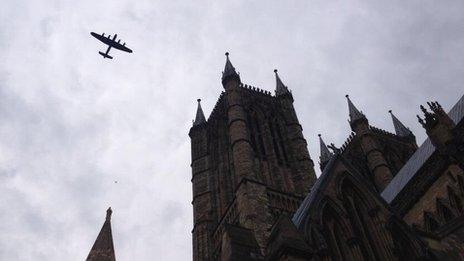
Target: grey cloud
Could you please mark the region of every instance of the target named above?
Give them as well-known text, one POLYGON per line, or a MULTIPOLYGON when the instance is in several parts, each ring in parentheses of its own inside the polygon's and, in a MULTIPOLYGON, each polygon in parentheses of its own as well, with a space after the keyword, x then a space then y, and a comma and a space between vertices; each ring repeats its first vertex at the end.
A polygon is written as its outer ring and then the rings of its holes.
POLYGON ((273 92, 275 83, 272 70, 277 67, 284 82, 293 91, 297 113, 302 124, 312 158, 318 159, 317 133, 322 133, 326 143, 342 144, 349 132, 347 107, 344 95, 348 92, 357 106, 366 114, 374 126, 394 131, 387 110, 391 109, 423 141, 426 135, 415 119, 420 104, 432 99, 440 101, 445 108, 450 108, 462 93, 464 58, 463 2, 459 1, 239 1, 97 1, 6 1, 0 10, 0 192, 0 260, 81 260, 85 258, 103 222, 106 208, 113 206, 113 231, 118 260, 148 260, 161 252, 164 260, 188 260, 191 256, 191 237, 192 221, 190 177, 190 146, 187 134, 195 113, 196 99, 200 97, 207 117, 222 90, 220 79, 225 51, 231 51, 231 60, 245 82, 273 92), (90 31, 116 33, 135 51, 131 54, 114 52, 115 60, 101 60, 96 51, 106 48, 89 36, 90 31))

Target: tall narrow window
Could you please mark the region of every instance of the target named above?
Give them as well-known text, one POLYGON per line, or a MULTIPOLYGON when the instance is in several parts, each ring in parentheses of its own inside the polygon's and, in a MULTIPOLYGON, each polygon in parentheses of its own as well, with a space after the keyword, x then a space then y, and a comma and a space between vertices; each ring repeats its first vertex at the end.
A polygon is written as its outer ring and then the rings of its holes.
POLYGON ((249 130, 250 135, 250 139, 251 145, 254 151, 256 156, 259 156, 259 153, 257 149, 256 140, 255 135, 256 137, 256 131, 253 125, 254 125, 254 123, 249 115, 247 115, 247 119, 249 130))
POLYGON ((430 213, 426 212, 424 214, 424 221, 426 229, 430 232, 432 232, 436 230, 440 225, 435 219, 435 218, 432 217, 430 213))
POLYGON ((443 220, 447 223, 454 219, 455 217, 454 213, 446 206, 442 203, 441 202, 437 202, 437 204, 440 210, 443 220))
POLYGON ((259 121, 255 118, 255 122, 257 131, 257 138, 258 142, 259 150, 261 154, 263 159, 267 158, 266 157, 265 149, 264 146, 263 137, 259 121))
POLYGON ((462 176, 460 175, 457 176, 458 180, 458 183, 461 194, 462 195, 464 195, 464 181, 462 176))
POLYGON ((448 197, 452 207, 456 210, 457 213, 461 213, 462 209, 462 204, 461 200, 456 194, 453 190, 452 188, 448 187, 448 197))
POLYGON ((269 121, 269 125, 272 139, 273 143, 274 150, 279 164, 283 163, 282 162, 281 154, 280 151, 275 132, 274 125, 272 121, 269 121))
POLYGON ((278 136, 280 147, 281 147, 283 156, 286 164, 290 164, 289 163, 286 150, 284 144, 284 140, 281 131, 281 127, 277 122, 276 124, 277 136, 278 136))
POLYGON ((265 151, 264 146, 260 124, 256 116, 252 116, 248 115, 247 119, 249 128, 250 138, 251 145, 254 151, 256 156, 261 159, 266 159, 265 151))

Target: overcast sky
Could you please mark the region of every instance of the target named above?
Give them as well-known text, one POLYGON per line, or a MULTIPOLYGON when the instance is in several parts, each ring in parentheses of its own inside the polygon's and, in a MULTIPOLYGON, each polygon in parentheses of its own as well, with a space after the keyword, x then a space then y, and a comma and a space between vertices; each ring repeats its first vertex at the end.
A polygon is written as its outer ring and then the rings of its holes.
POLYGON ((105 211, 110 205, 113 209, 113 236, 118 260, 191 260, 191 231, 192 227, 190 149, 188 133, 196 108, 196 99, 200 97, 207 118, 223 88, 220 81, 227 51, 243 82, 271 91, 275 88, 273 69, 277 68, 283 81, 293 92, 297 113, 302 124, 312 158, 317 162, 319 155, 317 133, 322 133, 325 141, 340 146, 349 134, 347 106, 344 95, 348 93, 357 107, 366 114, 372 125, 394 131, 387 111, 391 109, 416 135, 420 144, 425 138, 425 133, 415 119, 419 105, 429 100, 437 100, 448 110, 463 93, 464 71, 464 1, 327 1, 169 1, 135 0, 75 1, 5 0, 0 7, 0 260, 84 260, 88 253, 104 221, 105 211), (118 35, 135 53, 129 54, 112 50, 113 60, 104 59, 96 52, 106 50, 105 46, 90 36, 89 31, 118 35))

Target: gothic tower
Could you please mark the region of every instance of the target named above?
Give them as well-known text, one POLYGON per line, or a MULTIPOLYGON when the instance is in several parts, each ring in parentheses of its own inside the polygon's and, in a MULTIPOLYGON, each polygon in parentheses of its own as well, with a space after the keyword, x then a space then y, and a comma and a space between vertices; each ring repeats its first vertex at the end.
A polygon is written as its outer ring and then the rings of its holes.
POLYGON ((284 85, 275 69, 276 86, 274 95, 267 91, 243 84, 226 52, 226 63, 222 78, 222 84, 224 88, 209 118, 206 120, 199 99, 196 116, 189 134, 191 142, 194 226, 193 231, 193 260, 247 260, 251 259, 250 253, 256 257, 265 255, 266 244, 269 238, 270 228, 281 214, 293 215, 315 181, 314 164, 309 154, 306 141, 303 136, 302 129, 293 106, 293 97, 291 91, 284 85))

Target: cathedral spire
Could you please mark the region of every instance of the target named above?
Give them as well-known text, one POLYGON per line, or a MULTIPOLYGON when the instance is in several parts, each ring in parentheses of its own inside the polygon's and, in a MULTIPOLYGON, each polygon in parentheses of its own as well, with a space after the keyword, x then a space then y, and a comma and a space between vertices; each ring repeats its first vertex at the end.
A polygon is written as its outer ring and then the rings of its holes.
POLYGON ((320 133, 319 135, 318 133, 320 145, 320 166, 321 170, 323 170, 325 166, 330 159, 333 155, 329 150, 322 138, 320 133))
POLYGON ((228 52, 225 53, 226 57, 226 62, 222 77, 222 82, 224 86, 229 80, 234 79, 239 81, 237 82, 240 82, 240 78, 238 74, 230 61, 228 52))
POLYGON ((196 117, 193 123, 193 126, 196 126, 206 122, 206 120, 200 103, 201 101, 201 99, 197 99, 198 105, 196 115, 196 117))
POLYGON ((276 80, 276 88, 275 92, 276 96, 277 96, 288 93, 289 91, 287 87, 287 86, 284 85, 280 78, 278 74, 278 70, 276 69, 273 71, 275 72, 276 80))
POLYGON ((358 110, 352 102, 349 97, 349 95, 345 95, 345 96, 347 99, 349 111, 349 118, 350 116, 349 122, 352 129, 356 132, 356 128, 357 122, 364 122, 367 124, 368 124, 367 119, 363 113, 358 110))
POLYGON ((364 114, 358 110, 352 102, 349 97, 349 95, 344 96, 347 98, 348 105, 349 111, 350 120, 351 122, 355 121, 364 117, 365 118, 364 114))
POLYGON ((107 211, 105 221, 95 242, 86 260, 87 261, 115 261, 115 257, 113 241, 112 237, 111 224, 111 217, 112 211, 110 206, 107 211))
POLYGON ((388 110, 391 115, 392 119, 396 134, 397 135, 402 137, 413 136, 413 133, 404 125, 402 123, 392 112, 392 110, 388 110))

